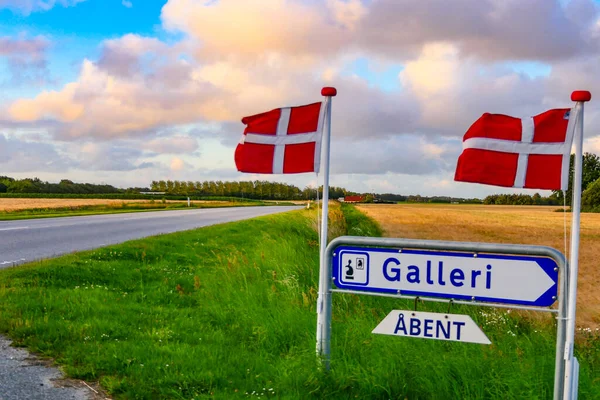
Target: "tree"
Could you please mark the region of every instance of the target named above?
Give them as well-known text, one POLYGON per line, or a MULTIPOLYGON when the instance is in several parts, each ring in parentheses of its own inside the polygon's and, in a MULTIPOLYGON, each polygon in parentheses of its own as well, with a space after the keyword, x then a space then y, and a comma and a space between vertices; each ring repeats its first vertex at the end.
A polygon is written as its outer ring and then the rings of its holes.
POLYGON ((595 208, 600 208, 600 178, 594 182, 588 186, 588 187, 582 194, 582 208, 587 211, 591 211, 595 208))
MULTIPOLYGON (((583 157, 582 186, 582 191, 585 191, 590 184, 600 178, 600 157, 592 153, 585 153, 583 157)), ((569 180, 568 189, 566 192, 566 204, 570 206, 572 199, 572 195, 574 163, 574 156, 573 153, 570 157, 569 180)), ((553 196, 558 200, 559 204, 563 203, 563 191, 553 191, 553 196)))
POLYGON ((0 182, 0 193, 6 193, 7 191, 7 185, 3 184, 5 183, 0 182))

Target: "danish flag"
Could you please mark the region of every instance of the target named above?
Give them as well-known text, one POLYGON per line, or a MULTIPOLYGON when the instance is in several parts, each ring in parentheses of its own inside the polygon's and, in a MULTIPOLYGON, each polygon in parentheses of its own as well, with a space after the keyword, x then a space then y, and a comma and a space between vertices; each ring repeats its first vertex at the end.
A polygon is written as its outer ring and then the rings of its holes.
POLYGON ((242 123, 246 124, 243 136, 235 151, 235 161, 238 171, 252 173, 277 174, 287 174, 311 172, 319 172, 321 153, 321 145, 325 108, 322 102, 302 106, 281 108, 255 115, 243 118, 242 123))
POLYGON ((576 116, 575 110, 565 109, 553 109, 530 118, 520 119, 504 115, 484 113, 467 131, 463 139, 463 151, 458 160, 455 176, 455 181, 473 182, 508 187, 554 190, 567 190, 571 147, 573 139, 576 116))

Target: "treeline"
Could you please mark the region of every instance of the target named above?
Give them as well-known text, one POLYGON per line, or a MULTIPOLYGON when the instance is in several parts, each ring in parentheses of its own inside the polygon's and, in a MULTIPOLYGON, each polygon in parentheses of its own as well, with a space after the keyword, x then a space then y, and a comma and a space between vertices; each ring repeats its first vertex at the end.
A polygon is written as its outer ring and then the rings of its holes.
MULTIPOLYGON (((152 181, 150 189, 154 192, 159 192, 171 195, 212 196, 220 196, 237 197, 261 200, 285 200, 304 199, 302 200, 314 199, 316 195, 316 189, 309 187, 302 189, 296 186, 278 182, 260 181, 196 181, 159 180, 161 181, 152 181)), ((346 189, 337 187, 329 187, 329 194, 330 198, 342 197, 349 193, 346 189)), ((319 187, 319 196, 322 196, 322 187, 319 187)))
MULTIPOLYGON (((160 180, 152 181, 150 187, 132 187, 124 189, 105 184, 77 183, 67 179, 63 179, 58 183, 51 183, 35 178, 16 179, 8 176, 0 176, 0 197, 87 197, 95 195, 100 198, 110 195, 111 198, 135 199, 163 197, 170 199, 182 198, 203 199, 211 199, 235 197, 250 200, 304 200, 315 199, 317 195, 317 189, 313 187, 306 187, 302 189, 294 185, 279 182, 261 181, 194 181, 160 180), (150 195, 142 194, 146 192, 156 192, 150 195)), ((333 200, 347 196, 360 195, 368 202, 456 203, 481 203, 481 199, 469 199, 441 196, 400 195, 391 193, 378 194, 372 193, 361 193, 350 191, 342 187, 330 186, 329 191, 329 198, 333 200)), ((319 186, 318 191, 318 197, 323 198, 323 186, 319 186)), ((491 204, 512 204, 510 203, 487 203, 491 204)), ((517 204, 530 204, 528 203, 513 203, 517 204)))
POLYGON ((555 194, 548 197, 543 197, 538 192, 533 195, 521 194, 497 194, 488 196, 483 200, 483 204, 492 205, 562 205, 562 204, 555 194))
POLYGON ((37 193, 60 194, 105 194, 126 193, 126 190, 116 188, 112 185, 83 183, 75 183, 70 180, 64 179, 57 183, 51 183, 43 181, 37 178, 16 179, 5 176, 0 176, 0 193, 37 193))
POLYGON ((473 204, 481 204, 482 202, 480 199, 474 198, 469 199, 444 196, 430 196, 432 197, 417 195, 409 195, 411 196, 406 196, 404 201, 411 203, 450 203, 473 204))

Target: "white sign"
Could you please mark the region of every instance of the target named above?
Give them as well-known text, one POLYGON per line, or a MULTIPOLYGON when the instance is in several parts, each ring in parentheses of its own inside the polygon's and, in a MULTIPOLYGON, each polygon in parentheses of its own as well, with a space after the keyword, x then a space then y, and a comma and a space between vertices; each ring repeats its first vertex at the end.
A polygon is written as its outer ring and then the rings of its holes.
POLYGON ((397 250, 386 248, 361 248, 341 246, 336 249, 333 262, 333 275, 336 286, 341 289, 395 293, 408 295, 438 297, 541 306, 549 306, 555 302, 557 293, 558 269, 555 261, 546 257, 461 253, 415 250, 397 250))
POLYGON ((377 334, 410 337, 485 344, 491 344, 491 342, 472 319, 466 315, 423 312, 400 310, 394 310, 371 332, 377 334))

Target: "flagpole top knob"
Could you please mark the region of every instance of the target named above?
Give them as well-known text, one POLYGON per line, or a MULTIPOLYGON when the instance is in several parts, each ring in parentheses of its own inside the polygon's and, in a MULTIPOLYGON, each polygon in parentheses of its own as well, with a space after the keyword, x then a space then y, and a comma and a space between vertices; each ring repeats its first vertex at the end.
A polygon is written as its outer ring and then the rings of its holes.
POLYGON ((591 93, 588 91, 574 91, 571 96, 571 100, 575 102, 587 102, 591 100, 591 93))
POLYGON ((337 95, 337 89, 333 87, 324 87, 323 89, 322 87, 321 94, 323 96, 332 97, 337 95))

